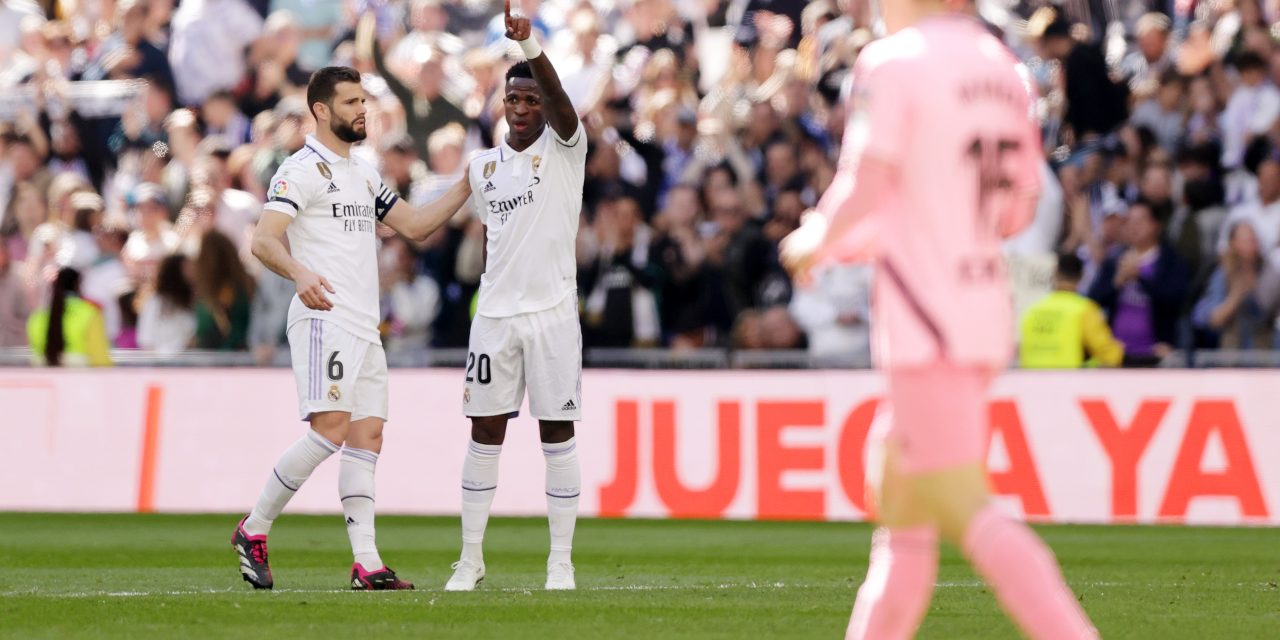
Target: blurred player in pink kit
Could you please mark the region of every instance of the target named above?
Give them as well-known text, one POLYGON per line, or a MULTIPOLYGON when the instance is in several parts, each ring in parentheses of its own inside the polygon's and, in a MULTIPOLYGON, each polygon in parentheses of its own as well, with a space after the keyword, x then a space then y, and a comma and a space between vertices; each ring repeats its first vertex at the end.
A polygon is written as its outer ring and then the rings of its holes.
POLYGON ((1027 526, 1002 514, 989 498, 985 466, 987 435, 986 394, 991 380, 1013 357, 1013 323, 1010 291, 1000 250, 1001 240, 1031 222, 1039 189, 1040 136, 1014 56, 975 19, 938 0, 884 0, 881 7, 890 35, 863 50, 854 68, 851 116, 837 178, 801 227, 783 242, 783 260, 803 284, 813 269, 832 262, 867 261, 874 263, 873 349, 878 367, 885 370, 892 416, 882 437, 878 497, 880 527, 874 535, 868 573, 856 600, 847 633, 848 638, 891 639, 913 637, 927 609, 936 578, 940 538, 959 547, 1017 625, 1031 638, 1093 638, 1097 633, 1065 583, 1052 553, 1027 526))

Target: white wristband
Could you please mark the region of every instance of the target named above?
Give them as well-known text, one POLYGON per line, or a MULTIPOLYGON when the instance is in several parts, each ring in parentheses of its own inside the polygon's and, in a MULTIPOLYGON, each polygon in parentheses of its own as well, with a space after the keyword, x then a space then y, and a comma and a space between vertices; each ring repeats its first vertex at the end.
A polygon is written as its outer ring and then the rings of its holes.
POLYGON ((527 60, 531 60, 536 58, 542 54, 542 49, 536 38, 532 36, 524 40, 517 41, 527 60))

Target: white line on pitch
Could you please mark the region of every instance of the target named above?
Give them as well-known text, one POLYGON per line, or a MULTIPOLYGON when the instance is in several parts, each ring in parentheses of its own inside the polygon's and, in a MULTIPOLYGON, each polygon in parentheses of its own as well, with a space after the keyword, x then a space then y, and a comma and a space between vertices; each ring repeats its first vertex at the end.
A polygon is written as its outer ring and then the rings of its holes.
MULTIPOLYGON (((846 588, 838 584, 821 585, 799 584, 789 584, 781 582, 763 583, 751 582, 747 583, 723 583, 704 585, 603 585, 583 587, 578 591, 688 591, 711 590, 777 590, 793 588, 846 588)), ((31 591, 16 591, 0 592, 0 597, 83 598, 122 598, 168 596, 198 596, 222 594, 248 594, 254 592, 238 589, 205 589, 201 590, 61 592, 31 591)), ((271 593, 296 594, 332 594, 353 593, 353 590, 335 589, 276 589, 271 593)), ((533 587, 482 588, 478 592, 530 594, 543 589, 533 587)), ((955 588, 966 589, 984 587, 984 582, 974 581, 939 582, 936 588, 955 588)), ((1106 587, 1123 586, 1123 582, 1085 582, 1079 586, 1096 587, 1106 587)), ((440 593, 434 589, 423 589, 417 593, 440 593)))

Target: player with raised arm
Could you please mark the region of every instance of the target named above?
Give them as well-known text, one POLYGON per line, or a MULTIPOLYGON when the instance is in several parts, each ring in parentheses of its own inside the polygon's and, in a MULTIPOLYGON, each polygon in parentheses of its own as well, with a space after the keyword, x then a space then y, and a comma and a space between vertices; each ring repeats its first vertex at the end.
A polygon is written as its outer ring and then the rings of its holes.
POLYGON ((269 198, 253 237, 252 253, 273 271, 296 282, 297 295, 289 308, 287 327, 302 419, 310 422, 310 429, 279 458, 252 512, 236 527, 232 540, 244 579, 257 588, 273 588, 273 578, 268 563, 267 534, 284 507, 321 462, 342 449, 338 485, 354 559, 350 577, 353 590, 413 589, 382 562, 376 547, 374 521, 374 478, 388 408, 387 367, 379 332, 379 292, 376 225, 379 221, 419 242, 445 223, 470 197, 470 184, 463 179, 438 200, 418 209, 408 205, 383 184, 375 168, 351 154, 352 144, 365 139, 366 94, 358 71, 344 67, 325 67, 311 77, 306 96, 317 125, 315 136, 308 136, 304 147, 285 161, 272 179, 269 198))
POLYGON ((986 396, 991 379, 1012 360, 1013 323, 1010 290, 1001 253, 1001 241, 1031 221, 1039 187, 1040 138, 1014 57, 978 20, 948 9, 943 0, 883 0, 884 19, 892 35, 868 46, 859 56, 853 74, 853 108, 837 177, 803 225, 783 242, 783 261, 804 281, 812 265, 830 261, 871 260, 875 266, 874 342, 877 366, 885 371, 892 418, 881 423, 868 475, 877 494, 879 528, 874 535, 868 573, 858 594, 847 632, 849 638, 893 639, 913 637, 927 609, 936 578, 940 538, 959 547, 1017 625, 1031 638, 1092 638, 1098 635, 1066 584, 1051 552, 1027 526, 1002 514, 988 494, 985 464, 987 423, 986 396))
POLYGON ((487 259, 471 333, 463 399, 464 413, 472 419, 471 441, 462 470, 462 552, 445 590, 472 591, 485 576, 482 542, 498 480, 498 462, 509 418, 519 410, 527 386, 531 414, 538 420, 546 467, 546 489, 551 542, 546 589, 575 589, 571 550, 580 490, 580 474, 573 423, 581 418, 581 331, 578 318, 575 247, 581 205, 587 147, 586 133, 550 61, 542 54, 527 18, 512 14, 509 0, 504 5, 507 37, 518 42, 528 60, 515 65, 506 73, 505 118, 510 129, 501 145, 474 157, 467 168, 480 218, 486 227, 487 259))

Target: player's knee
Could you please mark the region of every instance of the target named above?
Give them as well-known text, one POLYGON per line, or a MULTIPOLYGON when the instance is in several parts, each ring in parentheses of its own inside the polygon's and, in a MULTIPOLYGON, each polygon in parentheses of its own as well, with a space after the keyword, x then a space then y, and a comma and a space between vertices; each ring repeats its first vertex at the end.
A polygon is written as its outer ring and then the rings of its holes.
POLYGON ((942 482, 930 481, 916 487, 916 492, 922 499, 936 524, 943 539, 953 544, 962 545, 970 520, 988 503, 988 496, 983 486, 968 482, 962 477, 954 477, 949 480, 942 478, 932 478, 942 482))
POLYGON ((350 429, 350 415, 342 412, 324 412, 311 414, 311 429, 337 446, 341 446, 347 439, 350 429))
POLYGON ((506 416, 489 416, 485 417, 472 417, 472 440, 480 444, 491 445, 502 445, 505 439, 507 420, 506 416))
POLYGON ((574 423, 570 421, 540 421, 540 433, 542 442, 551 444, 565 442, 574 436, 574 423))
POLYGON ((348 446, 369 451, 380 452, 383 440, 383 422, 379 420, 369 420, 352 423, 346 441, 348 446))

